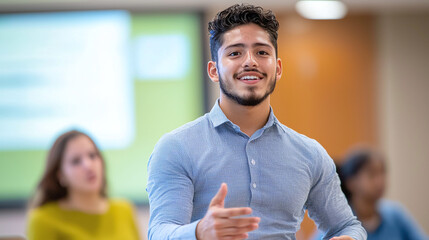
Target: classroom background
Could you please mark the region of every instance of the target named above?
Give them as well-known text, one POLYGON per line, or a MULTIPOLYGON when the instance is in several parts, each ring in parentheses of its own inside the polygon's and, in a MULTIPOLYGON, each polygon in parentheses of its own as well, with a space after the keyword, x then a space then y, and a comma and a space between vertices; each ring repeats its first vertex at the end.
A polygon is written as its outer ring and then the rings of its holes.
MULTIPOLYGON (((126 0, 122 1, 100 0, 0 0, 0 235, 25 235, 27 201, 32 195, 43 170, 47 151, 59 133, 74 128, 88 132, 100 146, 107 163, 109 196, 129 199, 138 206, 139 223, 145 240, 148 220, 147 177, 147 161, 155 144, 163 134, 209 111, 219 95, 219 87, 210 81, 206 73, 206 65, 210 58, 208 43, 207 23, 219 11, 237 2, 226 1, 168 0, 126 0)), ((296 5, 297 1, 254 0, 245 2, 272 9, 280 22, 278 45, 279 56, 283 61, 284 72, 271 99, 271 104, 278 119, 287 126, 320 142, 335 161, 340 162, 349 149, 357 145, 365 144, 380 149, 386 158, 388 166, 388 189, 386 198, 402 203, 428 235, 429 231, 429 144, 429 0, 344 0, 345 11, 333 15, 333 19, 312 19, 296 5)), ((298 234, 300 240, 309 239, 315 229, 314 223, 306 217, 298 234)))

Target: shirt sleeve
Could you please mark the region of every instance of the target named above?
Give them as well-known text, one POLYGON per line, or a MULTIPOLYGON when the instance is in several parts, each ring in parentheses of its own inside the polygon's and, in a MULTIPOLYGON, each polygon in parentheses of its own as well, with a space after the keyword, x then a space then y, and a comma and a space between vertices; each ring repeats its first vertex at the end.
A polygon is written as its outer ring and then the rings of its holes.
POLYGON ((319 229, 326 233, 324 239, 329 239, 336 236, 346 235, 358 240, 367 240, 367 233, 361 224, 353 214, 345 196, 341 190, 339 177, 336 172, 335 164, 326 151, 320 144, 316 142, 316 153, 312 170, 313 178, 313 184, 306 203, 306 208, 308 209, 309 215, 316 223, 319 229))
POLYGON ((148 167, 148 180, 147 191, 149 196, 150 212, 150 218, 148 232, 148 240, 168 239, 172 240, 187 239, 196 239, 195 232, 198 221, 191 222, 193 206, 194 188, 192 178, 192 165, 188 156, 184 149, 181 145, 179 140, 174 138, 173 134, 167 134, 158 142, 149 160, 148 167))

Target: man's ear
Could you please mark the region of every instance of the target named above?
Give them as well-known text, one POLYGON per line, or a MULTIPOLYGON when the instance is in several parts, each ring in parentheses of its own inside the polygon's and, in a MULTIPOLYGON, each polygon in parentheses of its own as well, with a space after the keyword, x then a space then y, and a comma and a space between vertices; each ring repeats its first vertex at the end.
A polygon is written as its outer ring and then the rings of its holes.
POLYGON ((207 69, 208 75, 213 82, 219 82, 219 78, 217 69, 216 62, 212 61, 209 61, 207 65, 207 69))
POLYGON ((283 69, 282 62, 280 58, 277 58, 276 69, 276 76, 277 81, 281 79, 283 69))

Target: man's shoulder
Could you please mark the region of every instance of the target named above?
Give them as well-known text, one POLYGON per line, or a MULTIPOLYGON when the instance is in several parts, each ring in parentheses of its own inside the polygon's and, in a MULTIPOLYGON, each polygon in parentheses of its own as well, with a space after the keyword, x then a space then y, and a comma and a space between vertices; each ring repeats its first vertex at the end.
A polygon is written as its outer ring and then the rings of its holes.
POLYGON ((318 150, 321 148, 323 148, 318 141, 294 130, 279 122, 277 122, 277 126, 278 125, 280 130, 290 141, 298 146, 301 146, 305 148, 314 150, 318 150))
POLYGON ((192 139, 197 138, 203 134, 203 133, 208 131, 212 126, 211 122, 208 117, 208 113, 202 116, 179 127, 171 131, 164 134, 158 142, 158 144, 169 144, 176 145, 174 144, 182 145, 188 140, 192 139))
POLYGON ((204 114, 203 116, 198 117, 198 118, 183 125, 173 130, 166 134, 173 135, 185 135, 198 132, 207 129, 210 125, 211 123, 208 117, 208 114, 204 114))
POLYGON ((286 140, 286 143, 290 149, 291 148, 300 153, 301 156, 305 156, 304 160, 307 160, 306 163, 314 167, 311 168, 317 171, 323 168, 331 168, 334 164, 332 159, 322 145, 316 140, 294 130, 290 128, 279 122, 278 121, 278 126, 280 129, 281 133, 286 140))

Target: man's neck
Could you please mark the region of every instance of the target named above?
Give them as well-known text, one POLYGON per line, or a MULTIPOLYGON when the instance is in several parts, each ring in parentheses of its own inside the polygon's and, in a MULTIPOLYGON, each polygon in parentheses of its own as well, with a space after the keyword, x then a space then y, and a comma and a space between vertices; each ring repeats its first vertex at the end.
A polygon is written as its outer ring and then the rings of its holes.
POLYGON ((226 96, 221 93, 219 105, 223 112, 230 121, 239 126, 241 131, 250 137, 256 131, 264 126, 268 120, 270 112, 270 97, 267 97, 264 101, 259 104, 255 106, 244 106, 239 104, 233 100, 230 99, 226 96))

